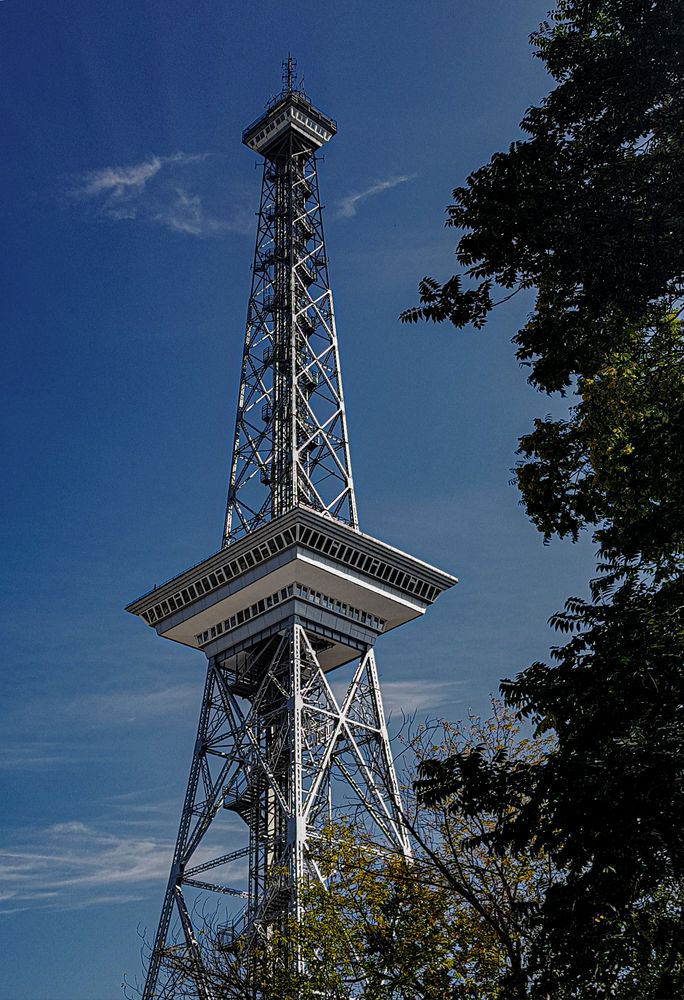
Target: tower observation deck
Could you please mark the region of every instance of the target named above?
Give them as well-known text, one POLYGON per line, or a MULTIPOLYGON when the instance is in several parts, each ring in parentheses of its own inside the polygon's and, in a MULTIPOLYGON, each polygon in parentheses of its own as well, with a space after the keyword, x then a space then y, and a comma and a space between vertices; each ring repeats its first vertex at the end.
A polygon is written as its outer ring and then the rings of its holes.
MULTIPOLYGON (((334 314, 319 195, 316 152, 336 134, 336 123, 317 109, 294 82, 294 60, 287 59, 283 90, 243 135, 243 142, 263 159, 263 174, 224 532, 219 551, 126 607, 164 637, 202 651, 209 660, 198 731, 170 874, 144 988, 144 1000, 193 996, 206 1000, 233 995, 258 1000, 277 998, 278 988, 267 981, 265 959, 274 928, 301 914, 303 888, 312 880, 324 880, 316 858, 322 830, 340 814, 357 816, 360 834, 373 848, 410 854, 373 653, 378 636, 422 615, 441 593, 457 581, 451 576, 359 531, 355 501, 334 314), (220 942, 235 979, 235 992, 228 992, 224 974, 218 982, 215 961, 201 923, 208 912, 220 914, 220 942)), ((298 962, 296 954, 283 954, 284 962, 298 962)))

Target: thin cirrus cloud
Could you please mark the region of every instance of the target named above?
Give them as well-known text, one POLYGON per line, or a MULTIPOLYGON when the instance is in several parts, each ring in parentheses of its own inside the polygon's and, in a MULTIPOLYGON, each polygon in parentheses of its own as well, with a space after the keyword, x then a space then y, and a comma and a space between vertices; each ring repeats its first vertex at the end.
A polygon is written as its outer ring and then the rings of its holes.
POLYGON ((144 897, 147 884, 159 881, 165 876, 172 845, 150 836, 107 831, 79 821, 55 824, 42 829, 25 831, 0 852, 0 914, 36 909, 74 909, 106 902, 123 902, 144 897))
POLYGON ((133 165, 109 166, 86 172, 79 176, 68 192, 70 201, 89 205, 98 217, 116 222, 136 220, 160 226, 177 233, 204 238, 251 231, 253 221, 250 210, 235 199, 231 205, 219 204, 226 189, 211 172, 211 165, 217 155, 208 152, 196 154, 177 152, 166 156, 154 155, 133 165))
POLYGON ((63 768, 81 761, 85 755, 92 761, 91 730, 96 727, 100 731, 132 728, 147 725, 160 719, 168 720, 180 718, 186 713, 188 704, 194 704, 199 696, 198 685, 189 681, 146 688, 142 685, 110 691, 93 691, 59 699, 35 699, 29 703, 15 706, 13 711, 0 715, 4 738, 0 746, 0 775, 63 768), (27 740, 25 733, 39 732, 36 737, 27 740))
MULTIPOLYGON (((86 172, 79 176, 68 192, 69 201, 88 205, 98 217, 116 222, 136 220, 160 226, 177 233, 203 238, 221 236, 230 233, 248 234, 253 230, 253 205, 234 197, 229 204, 220 204, 226 193, 225 179, 212 176, 211 164, 218 156, 209 152, 190 154, 180 151, 169 155, 153 155, 137 163, 123 166, 109 166, 86 172)), ((389 176, 360 191, 353 192, 336 203, 336 218, 353 218, 364 201, 414 179, 416 174, 389 176)))
POLYGON ((446 704, 452 703, 456 700, 456 695, 459 682, 455 681, 440 682, 436 681, 422 681, 418 683, 414 680, 398 681, 383 681, 382 692, 384 706, 387 713, 394 713, 399 712, 407 714, 417 711, 440 709, 446 704))
POLYGON ((69 756, 64 751, 63 747, 56 741, 14 741, 10 738, 4 740, 0 748, 0 772, 42 771, 46 769, 62 766, 70 760, 69 756))
MULTIPOLYGON (((446 705, 453 704, 461 699, 456 697, 461 683, 457 681, 448 681, 444 682, 420 680, 390 681, 384 680, 381 687, 384 710, 389 715, 395 713, 406 715, 419 711, 442 709, 446 705)), ((346 691, 346 684, 341 680, 332 682, 332 689, 339 704, 343 701, 346 691)))
POLYGON ((337 218, 351 218, 357 214, 358 206, 367 199, 382 193, 415 178, 416 174, 408 175, 394 175, 376 182, 365 189, 351 194, 337 202, 337 218))
MULTIPOLYGON (((35 909, 62 910, 81 909, 103 904, 122 903, 143 899, 151 889, 157 890, 167 877, 173 849, 172 840, 124 826, 121 830, 111 820, 106 826, 74 820, 28 830, 18 830, 10 837, 3 837, 6 845, 0 852, 0 916, 35 909)), ((246 873, 246 866, 235 868, 233 875, 241 889, 246 873)), ((198 863, 208 860, 214 855, 208 850, 197 854, 198 863)))

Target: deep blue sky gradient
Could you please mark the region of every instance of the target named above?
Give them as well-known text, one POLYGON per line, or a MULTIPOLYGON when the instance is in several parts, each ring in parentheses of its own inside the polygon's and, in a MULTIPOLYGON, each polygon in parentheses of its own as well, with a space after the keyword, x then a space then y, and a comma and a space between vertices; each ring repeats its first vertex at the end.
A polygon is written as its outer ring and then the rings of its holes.
POLYGON ((138 972, 137 927, 156 923, 189 764, 203 680, 203 657, 157 638, 121 609, 129 600, 215 550, 220 539, 259 186, 256 157, 240 143, 240 132, 280 87, 281 60, 292 50, 311 98, 339 124, 320 169, 361 528, 459 575, 461 582, 425 618, 383 638, 377 652, 390 709, 456 718, 470 707, 484 712, 501 676, 511 675, 548 650, 547 618, 570 593, 583 593, 591 568, 591 546, 541 545, 509 483, 517 438, 537 416, 562 406, 532 392, 509 344, 532 301, 515 300, 498 311, 484 332, 401 326, 397 314, 415 302, 418 278, 451 274, 454 235, 442 226, 452 187, 518 135, 516 122, 549 85, 526 40, 548 7, 548 0, 296 3, 163 0, 0 0, 0 47, 2 283, 4 476, 2 502, 4 648, 2 682, 0 926, 4 948, 1 1000, 116 1000, 124 972, 138 972), (162 157, 157 173, 137 191, 87 190, 114 169, 153 164, 162 157))

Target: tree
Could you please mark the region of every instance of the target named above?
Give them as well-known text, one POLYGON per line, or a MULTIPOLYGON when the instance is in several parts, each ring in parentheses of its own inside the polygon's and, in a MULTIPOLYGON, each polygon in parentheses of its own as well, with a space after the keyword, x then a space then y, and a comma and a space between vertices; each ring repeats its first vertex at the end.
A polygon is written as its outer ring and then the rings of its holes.
MULTIPOLYGON (((467 817, 457 800, 447 797, 434 806, 415 806, 403 815, 415 849, 413 859, 373 855, 356 826, 332 829, 327 851, 329 884, 308 886, 301 924, 291 926, 304 959, 304 980, 314 996, 362 997, 366 1000, 522 1000, 526 997, 531 949, 530 913, 536 911, 554 877, 554 868, 541 851, 537 857, 493 849, 487 838, 496 825, 496 817, 483 812, 467 817), (341 970, 346 992, 338 993, 341 970)), ((455 752, 479 761, 495 761, 503 754, 507 759, 534 764, 549 750, 550 738, 526 739, 511 712, 495 701, 489 720, 471 716, 466 723, 433 722, 404 735, 405 788, 412 787, 417 762, 426 758, 449 760, 455 752)), ((306 996, 301 985, 292 996, 306 996)))
MULTIPOLYGON (((446 794, 431 802, 421 793, 415 800, 415 813, 404 817, 416 845, 417 859, 436 871, 436 877, 456 902, 456 912, 464 914, 479 931, 473 951, 476 962, 472 969, 473 998, 520 1000, 528 995, 534 939, 534 916, 558 874, 543 849, 532 858, 529 852, 498 848, 491 839, 499 821, 499 803, 495 803, 495 811, 472 810, 461 796, 446 794)), ((457 756, 468 770, 492 767, 502 758, 522 767, 533 767, 545 759, 555 743, 549 734, 533 738, 525 734, 512 711, 493 699, 491 716, 483 720, 471 713, 464 724, 441 721, 420 727, 413 737, 405 741, 410 760, 407 777, 438 761, 446 765, 457 756)), ((463 946, 457 933, 453 938, 455 947, 463 954, 463 946)))
POLYGON ((588 601, 573 599, 551 622, 570 639, 552 651, 552 664, 536 663, 502 686, 506 700, 545 732, 555 730, 557 745, 545 761, 522 765, 505 757, 476 766, 462 754, 424 765, 421 792, 430 803, 454 796, 471 816, 499 811, 490 842, 501 850, 544 852, 564 874, 549 888, 537 922, 532 994, 547 997, 672 997, 684 994, 684 502, 684 350, 680 317, 684 287, 684 5, 678 0, 562 0, 531 40, 556 86, 521 122, 527 137, 477 170, 454 193, 447 224, 462 228, 456 256, 465 272, 441 283, 427 277, 420 283, 420 304, 402 317, 483 326, 495 302, 495 285, 508 297, 522 289, 535 288, 535 310, 514 339, 532 384, 542 391, 571 394, 572 402, 563 420, 538 419, 521 441, 516 476, 528 514, 543 535, 575 538, 589 526, 598 547, 599 568, 588 601))

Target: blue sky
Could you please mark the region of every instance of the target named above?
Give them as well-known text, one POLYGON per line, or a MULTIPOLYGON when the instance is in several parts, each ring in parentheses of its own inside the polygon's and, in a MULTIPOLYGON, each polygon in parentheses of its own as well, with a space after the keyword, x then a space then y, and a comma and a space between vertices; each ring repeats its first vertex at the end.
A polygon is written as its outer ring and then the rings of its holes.
POLYGON ((461 581, 425 618, 383 638, 377 652, 388 708, 457 718, 469 707, 484 712, 501 676, 514 674, 549 647, 546 619, 570 593, 583 593, 592 565, 590 545, 541 545, 509 483, 516 441, 534 416, 557 411, 561 404, 534 394, 514 359, 510 339, 531 304, 517 299, 499 311, 484 332, 401 326, 396 316, 415 301, 418 278, 451 274, 454 235, 442 227, 452 187, 512 139, 524 110, 549 88, 526 40, 550 4, 547 0, 300 3, 270 0, 257 4, 204 0, 0 0, 1 202, 4 445, 8 472, 2 494, 4 656, 2 689, 0 919, 4 951, 1 1000, 115 1000, 124 974, 139 971, 137 928, 156 924, 191 753, 203 681, 202 655, 163 642, 121 609, 128 601, 216 549, 220 539, 259 186, 255 156, 240 144, 240 132, 280 87, 281 60, 292 50, 311 98, 339 124, 320 169, 361 528, 457 575, 461 581))

